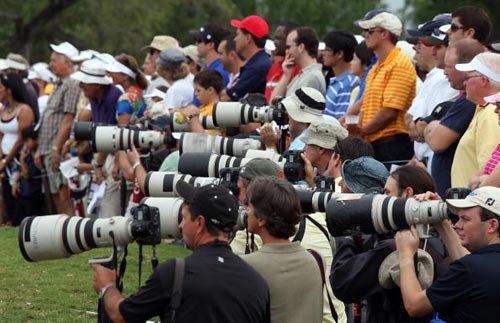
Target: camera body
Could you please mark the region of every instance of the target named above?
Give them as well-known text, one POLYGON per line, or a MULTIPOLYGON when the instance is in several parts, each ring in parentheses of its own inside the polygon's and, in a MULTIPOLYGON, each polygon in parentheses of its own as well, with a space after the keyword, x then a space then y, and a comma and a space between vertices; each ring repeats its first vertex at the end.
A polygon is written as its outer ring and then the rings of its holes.
POLYGON ((304 151, 300 150, 289 150, 285 155, 286 161, 283 170, 286 178, 290 181, 294 182, 301 181, 305 179, 305 164, 300 155, 304 151))
POLYGON ((136 207, 131 210, 132 215, 131 232, 133 236, 138 244, 147 245, 158 245, 161 241, 160 218, 160 212, 158 208, 153 206, 149 206, 146 204, 140 204, 136 207))

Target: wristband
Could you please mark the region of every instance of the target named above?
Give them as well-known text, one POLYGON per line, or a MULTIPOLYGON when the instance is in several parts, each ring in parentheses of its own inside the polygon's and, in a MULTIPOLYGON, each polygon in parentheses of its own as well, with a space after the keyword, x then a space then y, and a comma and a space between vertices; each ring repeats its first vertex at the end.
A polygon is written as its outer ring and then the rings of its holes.
POLYGON ((137 162, 133 164, 132 169, 135 174, 135 172, 136 168, 142 164, 138 161, 137 162))
POLYGON ((100 290, 99 295, 99 299, 102 299, 109 288, 115 287, 115 284, 109 284, 105 286, 100 290))
POLYGON ((59 152, 59 147, 55 145, 53 147, 52 145, 52 150, 55 151, 59 152))

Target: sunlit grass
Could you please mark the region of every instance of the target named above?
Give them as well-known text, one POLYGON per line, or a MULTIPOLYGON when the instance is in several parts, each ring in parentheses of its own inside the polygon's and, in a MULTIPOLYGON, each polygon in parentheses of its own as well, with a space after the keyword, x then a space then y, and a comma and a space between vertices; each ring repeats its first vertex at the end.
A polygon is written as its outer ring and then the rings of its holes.
MULTIPOLYGON (((109 256, 111 249, 104 248, 96 249, 64 259, 38 262, 27 262, 20 253, 17 240, 17 228, 0 227, 0 321, 21 323, 56 322, 96 322, 97 296, 92 287, 93 272, 88 265, 89 259, 109 256)), ((128 248, 127 266, 124 281, 124 294, 128 295, 138 289, 138 244, 132 243, 128 248)), ((157 254, 160 261, 189 254, 188 250, 162 243, 157 249, 157 254)), ((152 269, 151 264, 152 248, 147 246, 143 248, 144 254, 144 260, 142 266, 142 283, 147 279, 152 269)))

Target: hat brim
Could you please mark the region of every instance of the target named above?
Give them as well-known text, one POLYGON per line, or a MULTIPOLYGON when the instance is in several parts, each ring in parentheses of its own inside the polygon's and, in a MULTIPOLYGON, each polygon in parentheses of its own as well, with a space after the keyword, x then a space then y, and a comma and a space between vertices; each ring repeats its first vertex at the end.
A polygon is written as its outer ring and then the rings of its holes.
POLYGON ((230 21, 231 25, 232 26, 236 28, 244 28, 244 25, 242 21, 233 19, 230 21))
MULTIPOLYGON (((386 289, 391 289, 397 286, 400 286, 400 276, 399 255, 397 251, 393 251, 384 259, 379 268, 378 279, 381 286, 386 289)), ((430 254, 424 250, 419 249, 417 251, 419 272, 418 279, 423 289, 429 287, 432 283, 434 276, 434 262, 430 254)))
POLYGON ((193 203, 197 188, 196 188, 190 184, 181 180, 179 181, 178 181, 176 185, 175 190, 179 196, 189 203, 193 203))
POLYGON ((408 36, 409 35, 413 37, 417 37, 418 38, 423 37, 426 35, 420 31, 416 29, 407 29, 408 36))
POLYGON ((472 65, 472 60, 471 63, 466 63, 456 64, 455 67, 458 71, 466 72, 475 71, 477 70, 477 68, 473 63, 472 65))
POLYGON ((447 199, 446 202, 449 210, 454 214, 458 215, 460 209, 465 209, 474 207, 478 206, 478 204, 466 198, 464 199, 447 199))
POLYGON ((107 85, 111 84, 111 81, 107 78, 105 76, 101 77, 94 76, 88 75, 79 71, 76 72, 70 75, 72 76, 70 77, 82 83, 89 84, 94 84, 107 85))
POLYGON ((437 45, 444 44, 448 43, 448 39, 441 40, 437 38, 430 36, 426 37, 421 39, 422 43, 423 44, 428 47, 431 47, 437 45))
POLYGON ((301 103, 297 100, 295 96, 292 95, 285 98, 281 103, 285 108, 289 116, 296 121, 304 123, 321 122, 323 119, 323 115, 315 114, 306 112, 306 108, 301 109, 301 103))
POLYGON ((204 38, 202 32, 198 31, 193 31, 189 32, 189 34, 192 38, 193 40, 198 41, 204 41, 204 38))

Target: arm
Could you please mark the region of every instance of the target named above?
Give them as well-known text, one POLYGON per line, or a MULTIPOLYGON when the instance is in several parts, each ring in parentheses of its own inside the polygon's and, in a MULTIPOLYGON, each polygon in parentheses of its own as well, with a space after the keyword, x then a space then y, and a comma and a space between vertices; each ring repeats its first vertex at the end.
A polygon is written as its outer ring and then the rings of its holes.
POLYGON ((360 131, 361 135, 368 135, 376 132, 385 128, 389 124, 396 119, 398 114, 400 111, 392 108, 388 108, 382 107, 377 113, 367 124, 362 126, 360 131))
POLYGON ((457 132, 441 124, 438 120, 430 122, 424 131, 424 137, 430 148, 436 153, 443 153, 447 149, 454 143, 460 139, 460 134, 457 132))
POLYGON ((24 105, 19 109, 21 109, 18 116, 18 121, 17 136, 16 141, 13 146, 11 150, 5 158, 5 164, 9 164, 15 157, 21 149, 23 145, 23 141, 21 133, 21 130, 30 126, 34 121, 34 115, 32 110, 28 105, 24 105))
POLYGON ((309 159, 308 160, 304 153, 301 153, 300 156, 304 162, 305 176, 305 180, 309 187, 313 188, 316 187, 316 183, 314 182, 315 172, 313 167, 309 159))
POLYGON ((282 78, 279 81, 273 90, 271 97, 273 99, 277 97, 283 97, 287 94, 286 93, 287 86, 290 81, 293 72, 295 68, 295 65, 294 58, 289 55, 284 59, 284 60, 282 64, 283 74, 282 78))
POLYGON ((140 157, 134 145, 132 145, 131 149, 127 153, 127 158, 129 162, 130 167, 139 163, 133 170, 133 174, 139 185, 142 192, 144 193, 145 191, 145 182, 147 174, 144 168, 140 162, 140 157))
POLYGON ((415 271, 414 256, 418 249, 419 239, 416 229, 412 225, 411 230, 402 230, 396 233, 395 239, 397 248, 399 253, 400 269, 400 288, 405 308, 410 316, 415 317, 420 317, 432 313, 433 308, 426 294, 425 290, 422 289, 416 275, 415 271))
POLYGON ((118 125, 128 125, 130 122, 130 114, 126 113, 123 113, 119 115, 118 121, 118 125))
POLYGON ((55 144, 52 150, 52 158, 51 167, 54 172, 58 169, 61 159, 61 155, 60 152, 63 145, 69 136, 75 115, 72 113, 65 113, 57 134, 57 138, 56 139, 55 144))
MULTIPOLYGON (((111 320, 116 323, 126 322, 119 311, 119 306, 121 302, 125 299, 121 294, 116 287, 109 287, 103 297, 103 301, 105 309, 111 320)), ((100 265, 92 264, 91 263, 91 267, 94 271, 94 280, 93 284, 94 290, 98 293, 100 293, 101 289, 105 287, 116 283, 116 272, 110 269, 104 267, 100 265)))

